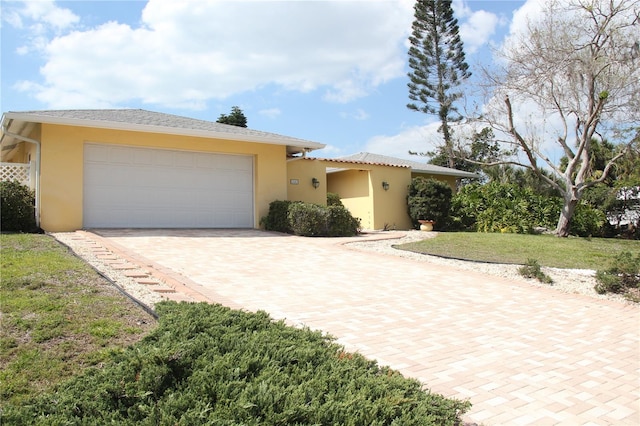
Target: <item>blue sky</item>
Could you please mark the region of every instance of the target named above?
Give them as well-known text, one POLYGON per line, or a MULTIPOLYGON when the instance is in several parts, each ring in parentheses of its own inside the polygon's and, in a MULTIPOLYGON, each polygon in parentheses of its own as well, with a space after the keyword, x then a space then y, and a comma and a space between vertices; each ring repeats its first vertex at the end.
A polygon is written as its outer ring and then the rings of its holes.
MULTIPOLYGON (((407 109, 407 40, 413 18, 413 0, 381 1, 213 1, 202 0, 94 1, 2 0, 1 112, 46 109, 95 108, 141 108, 213 121, 236 105, 244 111, 250 128, 326 143, 327 148, 313 155, 331 157, 367 151, 409 159, 408 151, 432 150, 438 139, 436 118, 407 109)), ((491 46, 499 46, 505 37, 517 30, 518 23, 543 0, 475 1, 456 0, 453 5, 473 75, 470 86, 480 74, 478 66, 492 61, 491 46)))

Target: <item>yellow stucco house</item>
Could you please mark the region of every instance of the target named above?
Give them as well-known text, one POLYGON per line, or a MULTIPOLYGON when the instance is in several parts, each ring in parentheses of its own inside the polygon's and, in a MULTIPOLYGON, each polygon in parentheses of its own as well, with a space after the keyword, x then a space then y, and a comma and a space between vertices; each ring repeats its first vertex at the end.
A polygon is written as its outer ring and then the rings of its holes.
POLYGON ((326 192, 339 193, 342 202, 350 211, 352 215, 361 219, 361 224, 364 229, 410 229, 412 224, 407 212, 406 198, 408 194, 408 187, 413 177, 420 176, 437 179, 448 183, 455 192, 458 179, 466 178, 471 179, 479 178, 478 174, 403 159, 365 152, 349 156, 330 159, 304 157, 289 159, 288 170, 289 186, 288 199, 319 203, 322 197, 326 197, 326 192), (326 188, 326 191, 299 191, 290 183, 301 181, 310 182, 315 176, 320 182, 319 188, 326 188))
POLYGON ((296 200, 325 204, 327 191, 338 193, 353 215, 360 218, 365 229, 380 229, 386 225, 407 230, 411 225, 406 212, 406 193, 411 177, 417 174, 431 175, 455 185, 456 178, 476 176, 469 173, 365 153, 339 159, 310 158, 308 154, 326 145, 286 136, 168 114, 137 109, 109 109, 104 110, 63 110, 8 112, 2 115, 0 143, 3 179, 10 179, 12 171, 27 168, 29 184, 36 192, 36 215, 40 228, 50 232, 69 231, 86 228, 259 228, 260 218, 267 214, 269 203, 275 200, 296 200))

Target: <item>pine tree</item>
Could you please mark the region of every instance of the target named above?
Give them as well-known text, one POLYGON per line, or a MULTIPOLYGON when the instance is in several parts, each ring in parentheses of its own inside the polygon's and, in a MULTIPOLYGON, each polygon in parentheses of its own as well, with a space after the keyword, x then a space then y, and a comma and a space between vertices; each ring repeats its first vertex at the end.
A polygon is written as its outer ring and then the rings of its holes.
POLYGON ((454 104, 462 96, 461 92, 455 90, 463 81, 471 76, 465 58, 462 42, 460 38, 457 19, 454 18, 451 0, 417 0, 414 7, 414 21, 412 27, 412 34, 409 39, 411 46, 408 51, 410 68, 409 97, 413 102, 406 105, 409 109, 439 116, 441 123, 439 130, 443 135, 445 152, 447 153, 449 166, 454 167, 455 161, 450 123, 458 121, 462 118, 454 104))
POLYGON ((218 123, 226 124, 246 128, 247 126, 247 120, 242 110, 237 106, 233 106, 230 115, 221 114, 217 120, 218 123))

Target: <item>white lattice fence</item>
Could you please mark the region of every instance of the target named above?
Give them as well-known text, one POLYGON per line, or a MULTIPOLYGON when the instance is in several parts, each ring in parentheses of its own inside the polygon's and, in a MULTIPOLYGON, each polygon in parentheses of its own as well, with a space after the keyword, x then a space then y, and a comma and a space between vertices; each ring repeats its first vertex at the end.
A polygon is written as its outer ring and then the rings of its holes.
POLYGON ((30 183, 31 169, 30 164, 18 163, 6 163, 2 162, 4 163, 0 163, 0 181, 10 181, 14 180, 19 182, 27 186, 31 186, 30 183))

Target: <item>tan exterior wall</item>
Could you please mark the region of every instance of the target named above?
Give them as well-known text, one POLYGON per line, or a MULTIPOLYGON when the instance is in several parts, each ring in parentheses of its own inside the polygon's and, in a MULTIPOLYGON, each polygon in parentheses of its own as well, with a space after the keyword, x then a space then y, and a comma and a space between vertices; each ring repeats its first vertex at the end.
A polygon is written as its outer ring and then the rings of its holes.
MULTIPOLYGON (((343 203, 350 211, 352 215, 361 219, 361 224, 364 229, 382 229, 386 227, 398 229, 411 229, 411 222, 407 214, 406 199, 408 186, 411 180, 410 169, 395 167, 375 165, 358 165, 340 164, 339 167, 359 167, 329 174, 327 178, 328 191, 338 193, 343 203), (385 191, 382 185, 383 181, 389 183, 389 189, 385 191)), ((327 163, 328 167, 336 167, 335 163, 327 163)))
POLYGON ((412 177, 422 176, 428 179, 431 178, 447 183, 451 188, 454 194, 457 192, 457 181, 456 177, 452 176, 441 175, 437 175, 422 173, 412 173, 412 177))
POLYGON ((374 204, 374 210, 375 214, 372 229, 383 229, 386 227, 393 229, 412 229, 411 221, 408 215, 406 198, 408 193, 408 187, 411 181, 411 173, 409 168, 375 166, 370 172, 374 204), (382 185, 383 181, 389 183, 389 189, 385 191, 382 185))
MULTIPOLYGON (((361 226, 365 229, 373 229, 374 219, 374 208, 369 176, 369 170, 347 170, 338 172, 327 174, 327 188, 328 192, 335 193, 339 195, 343 204, 350 212, 355 217, 361 219, 361 226)), ((335 164, 330 166, 335 167, 335 164)))
POLYGON ((49 232, 78 230, 83 226, 83 155, 85 143, 117 144, 130 146, 206 152, 254 155, 254 227, 258 227, 259 220, 268 213, 268 204, 277 199, 283 200, 287 198, 286 175, 286 147, 282 146, 172 135, 42 124, 41 137, 41 172, 41 227, 49 232))
POLYGON ((300 201, 322 205, 326 205, 327 191, 327 182, 325 165, 321 161, 315 160, 300 159, 287 160, 287 199, 291 201, 300 201), (318 179, 320 183, 317 189, 312 186, 312 178, 318 179))

